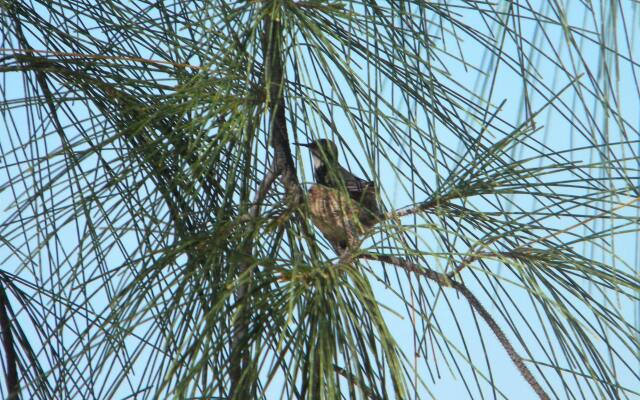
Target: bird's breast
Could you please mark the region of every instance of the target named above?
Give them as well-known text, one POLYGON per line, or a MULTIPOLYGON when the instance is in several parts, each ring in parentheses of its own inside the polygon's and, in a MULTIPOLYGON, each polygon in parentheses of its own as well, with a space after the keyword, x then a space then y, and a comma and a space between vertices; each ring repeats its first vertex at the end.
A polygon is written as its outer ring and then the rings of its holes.
POLYGON ((364 209, 346 193, 342 191, 322 185, 313 185, 309 190, 309 194, 308 198, 311 217, 313 222, 327 239, 333 243, 344 243, 351 246, 357 243, 360 236, 371 226, 369 220, 364 214, 370 214, 364 209))

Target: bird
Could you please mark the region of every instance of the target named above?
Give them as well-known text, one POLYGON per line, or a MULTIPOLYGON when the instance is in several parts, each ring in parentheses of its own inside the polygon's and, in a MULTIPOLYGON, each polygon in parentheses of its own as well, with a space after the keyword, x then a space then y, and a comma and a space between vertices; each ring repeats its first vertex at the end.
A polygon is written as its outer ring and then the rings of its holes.
POLYGON ((338 157, 338 148, 333 141, 326 139, 321 139, 308 143, 294 143, 310 150, 313 161, 313 172, 315 184, 308 190, 309 208, 312 221, 337 251, 342 254, 348 249, 355 246, 359 243, 359 238, 380 220, 381 212, 376 196, 376 188, 374 182, 359 178, 339 164, 338 157))

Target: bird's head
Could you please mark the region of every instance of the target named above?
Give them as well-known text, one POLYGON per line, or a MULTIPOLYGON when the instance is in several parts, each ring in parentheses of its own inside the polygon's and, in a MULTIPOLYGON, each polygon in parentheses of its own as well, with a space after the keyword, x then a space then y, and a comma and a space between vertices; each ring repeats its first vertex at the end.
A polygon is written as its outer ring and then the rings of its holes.
POLYGON ((337 162, 338 158, 338 149, 336 145, 333 141, 326 139, 318 139, 320 140, 313 141, 309 143, 294 143, 297 145, 309 148, 312 154, 314 161, 314 165, 316 168, 319 164, 327 162, 337 162))

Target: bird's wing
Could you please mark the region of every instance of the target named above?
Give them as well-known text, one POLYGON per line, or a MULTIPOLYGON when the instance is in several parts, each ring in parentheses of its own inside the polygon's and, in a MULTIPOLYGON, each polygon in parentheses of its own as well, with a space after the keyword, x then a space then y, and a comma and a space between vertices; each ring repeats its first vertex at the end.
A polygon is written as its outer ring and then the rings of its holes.
POLYGON ((348 192, 363 192, 374 188, 374 182, 362 179, 354 175, 350 172, 342 167, 340 167, 340 172, 345 186, 348 192))

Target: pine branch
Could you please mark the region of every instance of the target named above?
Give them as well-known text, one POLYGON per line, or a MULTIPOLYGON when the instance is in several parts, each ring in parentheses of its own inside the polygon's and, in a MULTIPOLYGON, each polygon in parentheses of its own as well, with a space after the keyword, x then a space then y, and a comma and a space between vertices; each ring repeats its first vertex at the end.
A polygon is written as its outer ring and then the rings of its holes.
POLYGON ((550 398, 533 375, 495 320, 468 288, 461 282, 451 279, 448 275, 437 272, 431 269, 417 265, 409 260, 391 255, 364 253, 355 257, 358 258, 382 262, 392 264, 400 267, 406 271, 427 277, 444 287, 453 288, 466 299, 473 309, 483 318, 507 353, 516 367, 541 400, 548 400, 550 398))

